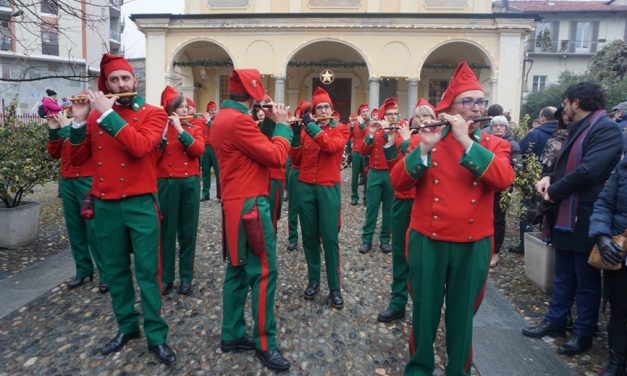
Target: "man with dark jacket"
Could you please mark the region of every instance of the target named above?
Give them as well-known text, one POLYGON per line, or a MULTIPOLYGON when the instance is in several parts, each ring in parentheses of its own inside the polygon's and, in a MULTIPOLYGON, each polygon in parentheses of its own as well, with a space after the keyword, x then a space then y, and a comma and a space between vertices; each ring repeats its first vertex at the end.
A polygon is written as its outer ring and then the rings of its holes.
POLYGON ((536 128, 532 129, 527 135, 520 140, 519 144, 521 148, 521 153, 526 154, 532 152, 539 158, 548 140, 555 131, 556 121, 553 114, 556 112, 556 107, 548 106, 541 110, 538 118, 540 125, 536 128))
POLYGON ((567 322, 567 316, 576 298, 578 316, 574 323, 573 336, 558 349, 559 354, 574 355, 584 352, 592 346, 592 336, 596 334, 601 293, 600 271, 589 265, 587 261, 595 240, 587 237, 594 202, 622 153, 622 141, 621 132, 615 122, 608 118, 604 110, 605 96, 600 86, 596 83, 584 82, 573 85, 566 90, 563 101, 564 112, 570 120, 568 137, 555 163, 553 172, 539 181, 535 187, 545 200, 555 204, 556 214, 549 219, 551 241, 556 250, 555 271, 552 296, 548 312, 540 325, 523 328, 522 333, 527 336, 539 338, 547 335, 564 333, 567 322))

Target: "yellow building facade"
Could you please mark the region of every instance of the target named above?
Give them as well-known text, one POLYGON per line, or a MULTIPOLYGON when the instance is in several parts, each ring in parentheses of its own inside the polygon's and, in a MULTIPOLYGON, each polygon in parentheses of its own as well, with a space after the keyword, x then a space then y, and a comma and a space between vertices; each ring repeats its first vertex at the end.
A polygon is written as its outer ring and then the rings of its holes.
POLYGON ((172 85, 194 100, 201 110, 209 100, 220 101, 227 97, 228 76, 233 68, 258 68, 262 74, 264 86, 274 101, 287 103, 294 110, 301 99, 309 100, 316 86, 320 85, 328 90, 344 121, 362 102, 377 108, 386 97, 398 97, 402 115, 409 115, 420 96, 437 104, 457 64, 464 60, 470 63, 492 103, 499 103, 517 120, 520 106, 525 41, 534 26, 534 16, 529 14, 493 13, 491 1, 487 0, 186 0, 185 14, 135 14, 131 18, 146 35, 146 91, 148 102, 157 103, 165 85, 172 85))

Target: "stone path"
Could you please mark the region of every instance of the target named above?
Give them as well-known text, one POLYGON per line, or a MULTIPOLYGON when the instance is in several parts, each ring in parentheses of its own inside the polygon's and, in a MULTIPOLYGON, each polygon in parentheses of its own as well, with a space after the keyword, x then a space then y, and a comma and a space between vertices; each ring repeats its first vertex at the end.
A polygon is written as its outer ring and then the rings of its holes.
MULTIPOLYGON (((75 290, 70 290, 58 281, 72 277, 73 268, 66 252, 58 256, 58 270, 49 267, 56 259, 49 259, 0 282, 0 304, 3 309, 0 321, 0 375, 29 374, 95 374, 99 375, 146 374, 188 374, 235 375, 272 374, 255 359, 253 353, 222 354, 219 348, 222 297, 221 290, 224 272, 219 231, 219 204, 214 200, 202 203, 193 295, 188 297, 172 293, 164 298, 163 314, 170 327, 168 342, 178 353, 177 365, 169 369, 157 363, 146 347, 145 338, 131 342, 119 353, 104 358, 97 350, 117 331, 109 296, 97 293, 97 281, 75 290), (9 312, 37 294, 41 295, 17 310, 9 312), (15 288, 25 286, 23 293, 15 288)), ((377 324, 376 315, 387 304, 391 274, 391 256, 378 251, 377 237, 372 251, 367 256, 357 253, 365 207, 348 205, 347 183, 343 185, 343 227, 340 234, 342 279, 345 308, 339 311, 328 307, 325 298, 328 291, 324 283, 318 297, 312 302, 302 299, 302 292, 306 284, 306 267, 301 247, 295 252, 286 251, 286 219, 280 220, 277 247, 279 271, 276 296, 277 340, 282 352, 293 363, 288 375, 400 375, 407 361, 411 303, 408 308, 408 318, 392 324, 377 324)), ((523 321, 491 287, 476 320, 474 375, 527 375, 543 373, 519 373, 529 369, 531 362, 553 375, 568 375, 562 364, 541 341, 529 341, 518 334, 523 321)), ((441 328, 436 343, 436 374, 442 374, 446 357, 441 328)), ((251 323, 249 303, 247 309, 247 323, 251 323)))

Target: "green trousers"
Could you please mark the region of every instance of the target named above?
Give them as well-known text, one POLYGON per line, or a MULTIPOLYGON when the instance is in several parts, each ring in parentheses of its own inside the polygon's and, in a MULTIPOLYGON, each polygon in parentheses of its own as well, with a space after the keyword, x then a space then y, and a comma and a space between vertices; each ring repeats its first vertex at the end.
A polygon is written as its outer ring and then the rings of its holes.
POLYGON ((92 276, 94 271, 92 256, 100 272, 100 284, 107 283, 106 278, 102 272, 102 263, 96 239, 95 224, 93 220, 86 220, 81 217, 80 212, 80 208, 84 195, 91 190, 92 178, 90 177, 75 178, 69 179, 61 177, 59 183, 59 189, 61 196, 63 205, 65 221, 72 253, 76 266, 75 278, 82 278, 92 276))
POLYGON ((289 199, 288 204, 288 243, 298 243, 298 221, 300 214, 301 189, 300 187, 301 183, 298 179, 299 172, 299 168, 292 167, 289 174, 287 190, 289 199))
POLYGON ((269 194, 269 201, 270 205, 271 215, 273 226, 275 233, 277 229, 277 223, 280 218, 282 208, 283 196, 284 190, 282 181, 279 179, 270 179, 269 194))
POLYGON ((406 237, 411 217, 411 212, 413 204, 413 200, 409 199, 401 199, 394 197, 392 205, 392 217, 391 221, 392 233, 392 270, 393 278, 391 286, 392 295, 388 308, 393 311, 398 312, 404 312, 408 300, 407 283, 408 274, 409 270, 405 255, 406 237))
POLYGON ((150 193, 117 200, 104 200, 96 199, 94 220, 97 230, 97 239, 107 280, 109 284, 113 307, 120 333, 131 333, 139 330, 139 314, 134 310, 135 294, 131 269, 131 251, 134 255, 135 276, 141 292, 141 301, 145 335, 149 346, 159 345, 166 342, 168 326, 161 316, 161 295, 159 270, 160 262, 159 213, 157 197, 150 193))
POLYGON ((251 211, 256 202, 262 224, 266 248, 264 253, 260 256, 255 256, 246 243, 246 238, 243 225, 240 225, 239 236, 240 246, 246 246, 246 263, 237 267, 227 264, 223 290, 223 316, 221 334, 221 339, 226 341, 240 339, 246 335, 246 326, 244 311, 249 288, 252 289, 252 314, 254 322, 252 336, 257 350, 264 351, 270 351, 276 348, 276 326, 274 314, 274 302, 277 274, 275 234, 272 225, 269 202, 267 197, 259 197, 247 199, 242 210, 242 215, 251 211))
POLYGON ((176 243, 177 237, 179 245, 179 277, 181 282, 192 282, 193 276, 194 262, 199 214, 199 202, 197 198, 200 190, 200 182, 198 176, 183 178, 158 178, 158 194, 162 216, 161 233, 162 259, 161 257, 162 283, 170 283, 174 281, 175 277, 176 243))
MULTIPOLYGON (((351 174, 351 199, 354 201, 359 201, 358 187, 360 175, 365 175, 366 162, 366 158, 360 153, 352 151, 351 174)), ((366 196, 366 186, 364 183, 364 201, 366 196)))
POLYGON ((305 183, 301 182, 301 225, 303 245, 308 269, 308 282, 320 281, 321 256, 321 241, 324 253, 329 290, 340 290, 339 249, 338 235, 341 223, 340 221, 341 197, 339 182, 332 186, 324 186, 305 183))
POLYGON ((410 347, 411 357, 405 369, 405 375, 432 375, 434 366, 433 344, 436 336, 441 314, 441 310, 444 298, 446 302, 445 320, 446 324, 446 344, 448 359, 445 375, 470 375, 470 367, 472 363, 472 341, 473 317, 482 300, 491 254, 491 237, 487 237, 474 242, 464 243, 449 242, 433 240, 413 230, 409 231, 408 246, 409 284, 413 302, 412 331, 410 335, 410 347))
POLYGON ((366 215, 365 222, 362 229, 362 243, 371 245, 376 225, 380 205, 382 208, 382 217, 380 239, 380 244, 389 244, 390 240, 391 224, 390 220, 391 214, 391 210, 394 193, 390 180, 389 170, 381 170, 369 169, 366 192, 366 215))
POLYGON ((213 168, 215 176, 216 184, 216 194, 219 199, 221 197, 219 179, 219 173, 218 160, 214 150, 209 144, 205 144, 205 151, 200 158, 201 171, 202 175, 202 198, 209 198, 209 194, 211 185, 211 168, 213 168))

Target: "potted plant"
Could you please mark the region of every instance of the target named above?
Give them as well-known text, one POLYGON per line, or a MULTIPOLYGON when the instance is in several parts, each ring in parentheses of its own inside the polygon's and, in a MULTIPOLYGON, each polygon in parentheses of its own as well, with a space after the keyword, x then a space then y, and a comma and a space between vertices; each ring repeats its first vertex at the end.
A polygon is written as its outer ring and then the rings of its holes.
MULTIPOLYGON (((511 189, 502 193, 500 204, 503 207, 512 209, 516 213, 516 217, 519 218, 527 215, 527 203, 535 201, 537 194, 534 186, 542 178, 542 166, 537 156, 533 152, 524 156, 522 167, 517 173, 511 189)), ((524 237, 525 261, 525 273, 528 278, 541 289, 546 292, 550 291, 554 272, 555 254, 554 248, 542 240, 540 232, 525 232, 524 237)), ((522 138, 528 131, 528 115, 512 130, 518 139, 522 138)))
POLYGON ((15 121, 15 101, 9 107, 8 121, 0 125, 0 181, 0 248, 15 248, 29 244, 37 239, 39 226, 39 204, 35 202, 24 201, 25 197, 32 192, 35 186, 54 180, 58 174, 58 162, 49 157, 47 150, 47 130, 39 124, 33 123, 24 124, 15 121))

